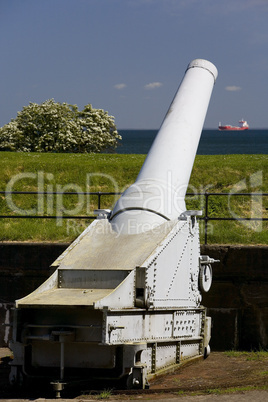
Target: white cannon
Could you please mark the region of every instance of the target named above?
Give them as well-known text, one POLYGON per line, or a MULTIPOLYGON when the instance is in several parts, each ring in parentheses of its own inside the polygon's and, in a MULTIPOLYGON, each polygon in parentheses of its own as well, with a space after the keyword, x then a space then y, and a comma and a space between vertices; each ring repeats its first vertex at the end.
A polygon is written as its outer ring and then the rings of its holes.
POLYGON ((199 230, 196 218, 198 211, 186 211, 185 196, 208 105, 217 74, 216 66, 206 60, 196 59, 189 64, 184 77, 135 183, 128 188, 118 201, 112 211, 98 210, 98 217, 67 249, 52 265, 56 270, 49 279, 32 293, 16 302, 13 331, 13 339, 10 346, 14 353, 11 369, 10 380, 14 384, 25 378, 39 378, 50 381, 59 395, 65 384, 74 381, 98 379, 125 379, 128 387, 144 388, 152 376, 165 371, 189 359, 208 355, 211 321, 201 303, 201 293, 209 290, 212 279, 211 263, 215 260, 200 255, 199 230))

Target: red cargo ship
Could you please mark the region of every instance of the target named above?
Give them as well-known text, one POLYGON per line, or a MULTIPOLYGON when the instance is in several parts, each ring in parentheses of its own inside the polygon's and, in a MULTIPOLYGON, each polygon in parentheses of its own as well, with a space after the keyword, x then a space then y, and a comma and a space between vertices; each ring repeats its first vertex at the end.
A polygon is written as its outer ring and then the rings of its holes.
POLYGON ((236 131, 245 130, 249 129, 249 126, 247 122, 248 121, 242 120, 239 121, 239 126, 223 125, 222 126, 220 122, 218 128, 221 131, 236 131))

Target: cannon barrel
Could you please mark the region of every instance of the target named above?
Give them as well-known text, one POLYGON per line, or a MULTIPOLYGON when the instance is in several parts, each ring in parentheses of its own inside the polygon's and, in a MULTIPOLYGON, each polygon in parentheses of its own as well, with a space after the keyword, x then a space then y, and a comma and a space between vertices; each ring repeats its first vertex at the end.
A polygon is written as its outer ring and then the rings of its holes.
POLYGON ((217 69, 211 62, 201 59, 196 59, 189 64, 184 77, 172 102, 136 180, 123 194, 116 204, 111 214, 110 220, 115 231, 127 234, 141 233, 152 229, 168 220, 175 219, 186 210, 185 201, 185 196, 206 114, 213 87, 218 74, 217 69))

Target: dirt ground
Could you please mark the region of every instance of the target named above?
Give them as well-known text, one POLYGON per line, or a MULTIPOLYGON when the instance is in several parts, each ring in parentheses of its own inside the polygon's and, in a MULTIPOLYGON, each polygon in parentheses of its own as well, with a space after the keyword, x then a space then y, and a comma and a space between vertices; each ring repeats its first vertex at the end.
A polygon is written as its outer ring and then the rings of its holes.
POLYGON ((226 355, 224 352, 214 352, 205 360, 199 360, 192 363, 179 369, 175 372, 156 379, 151 383, 150 390, 169 390, 169 392, 176 391, 205 391, 213 389, 221 389, 252 386, 257 387, 268 386, 268 356, 264 356, 260 354, 241 354, 235 357, 226 355))
MULTIPOLYGON (((268 390, 268 354, 259 352, 253 353, 242 353, 234 355, 228 355, 223 352, 212 352, 210 356, 205 360, 197 360, 190 362, 172 373, 161 376, 150 381, 150 389, 141 391, 113 391, 112 395, 118 399, 133 399, 137 397, 140 399, 165 399, 178 394, 190 394, 198 391, 210 394, 212 390, 221 390, 229 388, 239 388, 243 391, 247 387, 255 387, 268 390)), ((31 397, 25 392, 21 395, 18 394, 18 390, 14 391, 8 384, 8 379, 10 355, 9 349, 0 349, 0 399, 9 398, 31 397)), ((83 394, 94 395, 94 392, 87 391, 83 394)), ((35 394, 35 398, 44 396, 35 394)), ((104 390, 108 387, 104 385, 104 390)), ((78 393, 75 397, 79 397, 78 393)))

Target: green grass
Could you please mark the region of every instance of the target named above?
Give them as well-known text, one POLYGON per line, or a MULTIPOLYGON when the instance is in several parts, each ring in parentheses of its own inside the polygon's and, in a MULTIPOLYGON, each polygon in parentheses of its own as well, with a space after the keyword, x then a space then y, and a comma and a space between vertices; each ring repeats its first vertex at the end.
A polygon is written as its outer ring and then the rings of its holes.
POLYGON ((244 358, 248 361, 255 361, 268 360, 268 351, 263 350, 257 351, 240 351, 232 350, 230 351, 225 351, 224 354, 229 357, 240 358, 244 358))
POLYGON ((112 395, 112 391, 110 390, 103 390, 98 396, 97 394, 97 399, 109 399, 112 395))
MULTIPOLYGON (((8 200, 4 194, 0 194, 0 215, 15 215, 17 210, 19 214, 32 215, 79 215, 92 216, 94 211, 97 207, 97 196, 88 197, 76 194, 80 192, 90 191, 97 192, 121 192, 134 182, 145 159, 145 155, 93 154, 49 154, 0 152, 0 170, 1 174, 0 191, 44 191, 46 196, 28 195, 11 195, 8 200), (76 195, 51 195, 47 193, 57 191, 62 192, 73 191, 76 195)), ((206 191, 219 193, 250 192, 268 192, 268 155, 229 155, 211 156, 197 156, 194 165, 188 191, 195 194, 206 191)), ((90 220, 77 221, 71 218, 61 220, 43 219, 0 219, 0 241, 71 241, 78 236, 85 227, 89 224, 90 220)), ((208 242, 224 244, 268 244, 268 222, 210 221, 208 225, 208 242)), ((210 217, 250 217, 253 213, 255 217, 268 217, 268 197, 258 198, 251 196, 236 197, 230 196, 210 196, 208 212, 210 217)), ((188 197, 186 201, 188 209, 204 209, 204 197, 196 195, 192 197, 188 197)), ((119 196, 106 196, 102 201, 101 207, 111 209, 119 196)), ((200 221, 201 242, 204 242, 204 223, 200 221)))
POLYGON ((209 394, 218 395, 233 394, 246 392, 250 391, 261 390, 267 390, 267 385, 261 386, 254 386, 248 385, 250 386, 233 387, 222 389, 208 389, 200 393, 201 394, 209 394))

